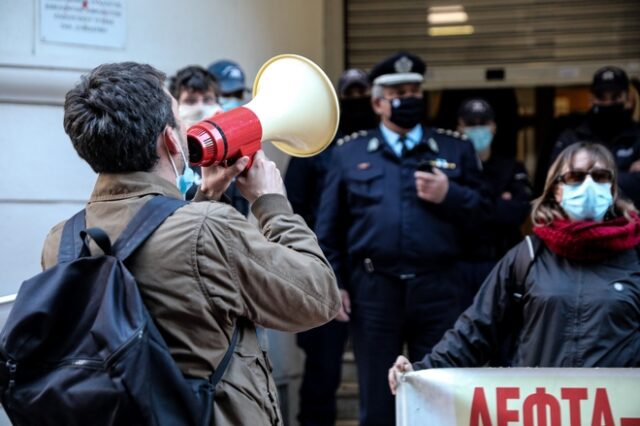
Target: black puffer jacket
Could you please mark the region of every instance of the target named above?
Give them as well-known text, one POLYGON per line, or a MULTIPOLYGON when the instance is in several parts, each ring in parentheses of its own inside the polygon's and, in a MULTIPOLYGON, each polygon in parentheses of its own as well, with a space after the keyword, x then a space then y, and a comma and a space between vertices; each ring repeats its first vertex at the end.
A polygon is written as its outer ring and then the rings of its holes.
POLYGON ((490 274, 477 294, 473 304, 461 315, 454 326, 423 360, 414 364, 415 369, 446 367, 480 367, 488 362, 513 328, 513 323, 522 323, 515 332, 516 340, 515 351, 511 358, 511 365, 517 367, 640 367, 640 263, 635 249, 627 250, 606 261, 598 263, 573 262, 558 256, 542 246, 524 282, 524 294, 521 307, 512 296, 517 286, 515 261, 521 250, 527 250, 526 243, 522 242, 507 253, 490 274))

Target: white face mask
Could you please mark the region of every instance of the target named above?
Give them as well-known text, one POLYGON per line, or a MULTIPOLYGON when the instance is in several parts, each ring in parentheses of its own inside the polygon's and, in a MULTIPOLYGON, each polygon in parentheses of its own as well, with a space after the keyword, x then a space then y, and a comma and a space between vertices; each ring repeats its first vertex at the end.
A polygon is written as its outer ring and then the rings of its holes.
POLYGON ((222 108, 218 104, 208 105, 189 105, 183 104, 179 106, 178 111, 181 119, 184 123, 186 127, 190 127, 200 121, 214 115, 222 112, 222 108))

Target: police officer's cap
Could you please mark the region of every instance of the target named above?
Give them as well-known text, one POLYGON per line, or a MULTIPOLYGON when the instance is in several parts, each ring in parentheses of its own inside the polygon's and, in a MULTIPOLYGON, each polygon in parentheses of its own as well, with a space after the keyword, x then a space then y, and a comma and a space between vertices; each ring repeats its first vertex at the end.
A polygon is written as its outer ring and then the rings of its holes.
POLYGON ((594 75, 591 87, 591 91, 595 94, 599 94, 605 92, 627 92, 629 89, 629 79, 625 71, 617 67, 611 66, 606 66, 596 71, 594 75))
POLYGON ((208 70, 216 79, 223 94, 227 94, 243 90, 246 90, 245 83, 245 77, 244 73, 238 64, 229 60, 219 60, 209 65, 208 70))
POLYGON ((398 52, 375 65, 370 72, 369 78, 373 85, 393 85, 407 83, 420 83, 424 80, 423 76, 426 70, 426 64, 422 59, 415 55, 405 52, 398 52))
POLYGON ((493 109, 487 101, 481 98, 472 98, 464 101, 461 105, 458 111, 458 118, 468 125, 485 123, 489 121, 493 121, 495 116, 493 109))
POLYGON ((363 70, 355 68, 351 68, 344 71, 341 76, 338 82, 338 91, 341 96, 345 95, 348 89, 354 86, 360 86, 365 89, 367 89, 371 86, 367 74, 363 70))

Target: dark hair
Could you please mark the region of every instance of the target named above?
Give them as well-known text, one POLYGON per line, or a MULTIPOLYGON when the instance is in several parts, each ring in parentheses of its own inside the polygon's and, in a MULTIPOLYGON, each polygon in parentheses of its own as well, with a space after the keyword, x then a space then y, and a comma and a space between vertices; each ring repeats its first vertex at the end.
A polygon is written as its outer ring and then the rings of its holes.
POLYGON ((589 156, 591 168, 598 161, 602 163, 606 169, 612 170, 614 175, 612 185, 613 204, 609 214, 612 218, 622 216, 630 219, 630 213, 637 211, 632 203, 621 198, 617 187, 617 168, 613 157, 608 148, 598 143, 582 142, 577 142, 570 145, 563 150, 552 164, 547 175, 543 193, 540 197, 534 200, 531 215, 532 221, 535 226, 543 226, 557 219, 568 218, 562 207, 555 201, 555 194, 558 183, 558 177, 565 165, 571 166, 577 153, 583 151, 589 156))
POLYGON ((200 66, 189 66, 179 70, 176 75, 170 78, 169 89, 170 93, 177 99, 179 99, 181 93, 185 90, 192 92, 206 93, 211 89, 218 97, 218 87, 214 76, 200 66))
POLYGON ((149 65, 130 62, 100 65, 82 78, 80 83, 66 94, 64 109, 64 127, 79 155, 98 173, 115 173, 151 170, 157 162, 156 144, 159 137, 167 125, 175 128, 177 124, 173 114, 171 98, 164 89, 165 75, 149 65))

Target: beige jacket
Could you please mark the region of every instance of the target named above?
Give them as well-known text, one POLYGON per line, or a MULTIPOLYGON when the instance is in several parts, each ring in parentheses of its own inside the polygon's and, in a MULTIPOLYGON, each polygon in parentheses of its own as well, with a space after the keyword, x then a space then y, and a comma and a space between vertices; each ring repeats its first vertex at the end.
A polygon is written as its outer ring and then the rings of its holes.
MULTIPOLYGON (((244 317, 261 326, 283 331, 296 332, 326 323, 336 315, 340 307, 340 297, 333 272, 317 243, 316 237, 299 216, 294 215, 285 197, 273 194, 260 197, 251 208, 259 223, 259 229, 230 206, 217 202, 195 202, 179 209, 169 217, 133 256, 129 266, 137 280, 145 302, 181 370, 186 376, 208 377, 221 360, 227 348, 237 318, 244 317)), ((282 424, 269 360, 258 344, 254 325, 241 328, 234 357, 216 390, 215 425, 259 425, 282 424)), ((171 183, 151 173, 136 172, 127 174, 100 174, 86 210, 87 227, 100 226, 114 241, 132 217, 153 194, 162 194, 177 198, 182 196, 171 183)), ((52 267, 56 262, 63 222, 52 229, 45 242, 42 259, 43 268, 52 267)))

